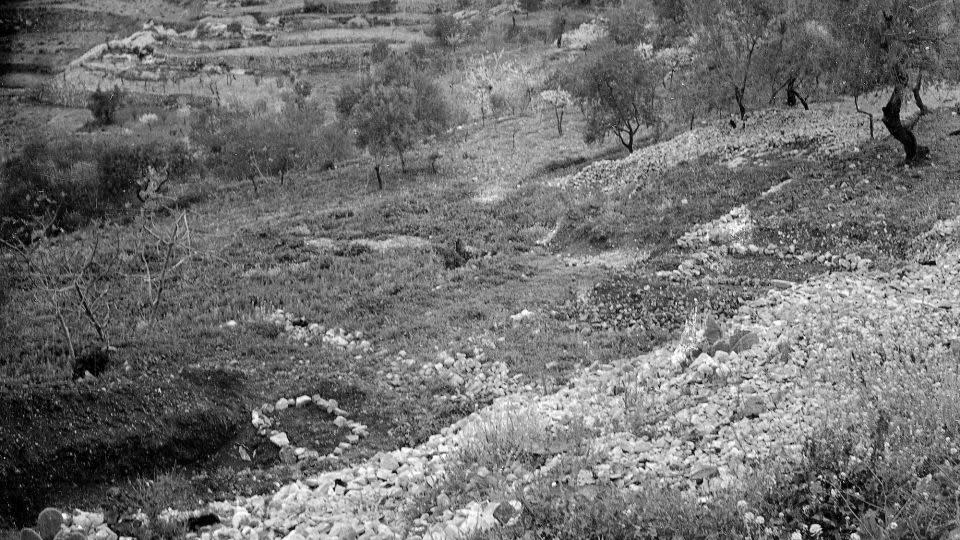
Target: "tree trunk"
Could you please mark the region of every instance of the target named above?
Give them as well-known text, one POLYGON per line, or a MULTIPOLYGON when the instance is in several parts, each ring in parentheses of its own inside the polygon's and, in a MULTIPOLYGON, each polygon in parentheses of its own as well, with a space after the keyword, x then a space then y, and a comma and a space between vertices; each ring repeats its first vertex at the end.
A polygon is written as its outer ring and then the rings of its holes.
POLYGON ((634 135, 635 131, 629 125, 625 128, 616 128, 615 132, 622 145, 629 151, 627 152, 632 154, 634 148, 634 135), (626 138, 623 136, 626 135, 626 138))
POLYGON ((403 152, 399 151, 398 152, 401 163, 401 168, 402 172, 406 173, 405 160, 403 152))
POLYGON ((922 71, 918 73, 916 82, 912 89, 913 96, 916 104, 919 110, 920 116, 928 114, 930 111, 923 101, 920 92, 922 84, 922 71))
POLYGON ((744 90, 739 87, 734 87, 735 99, 739 110, 739 114, 741 122, 745 119, 746 112, 746 108, 744 104, 744 90))
POLYGON ((882 120, 890 135, 904 147, 906 163, 910 164, 918 162, 927 156, 929 149, 918 144, 913 132, 902 123, 900 116, 902 101, 903 85, 897 83, 886 105, 882 108, 883 116, 882 120))
POLYGON ((562 128, 563 114, 564 114, 563 110, 559 108, 555 108, 555 113, 557 122, 558 136, 562 137, 563 133, 562 128))
POLYGON ((381 174, 381 168, 380 164, 375 164, 374 168, 376 175, 378 186, 378 190, 382 191, 383 189, 383 182, 381 174))
POLYGON ((858 102, 858 96, 854 95, 854 100, 856 111, 867 116, 869 120, 869 127, 871 141, 874 137, 874 119, 872 114, 864 110, 860 109, 858 102))
POLYGON ((796 78, 792 77, 788 79, 787 86, 787 92, 786 105, 790 107, 795 107, 797 104, 797 95, 795 89, 795 84, 796 78))
POLYGON ((803 106, 805 110, 810 110, 807 102, 796 90, 796 77, 792 77, 788 80, 787 89, 787 97, 786 104, 791 107, 796 107, 798 99, 803 106))

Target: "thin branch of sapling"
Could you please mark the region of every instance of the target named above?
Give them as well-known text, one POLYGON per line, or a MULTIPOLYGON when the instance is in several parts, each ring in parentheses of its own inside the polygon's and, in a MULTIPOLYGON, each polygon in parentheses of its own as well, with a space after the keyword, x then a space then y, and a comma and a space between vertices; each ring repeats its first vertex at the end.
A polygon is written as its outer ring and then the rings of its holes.
POLYGON ((146 259, 145 250, 142 244, 140 247, 140 258, 143 263, 146 275, 146 279, 147 295, 148 299, 153 299, 152 282, 152 277, 148 261, 146 259))
POLYGON ((169 262, 175 242, 176 235, 179 229, 179 220, 175 225, 170 238, 167 242, 167 249, 162 270, 161 273, 156 296, 152 303, 153 308, 156 309, 160 302, 165 283, 165 279, 169 268, 169 262))
POLYGON ((65 338, 66 339, 71 360, 76 360, 76 354, 71 333, 64 317, 58 302, 55 308, 55 312, 65 338))
POLYGON ((94 327, 104 347, 109 347, 109 340, 101 322, 97 318, 93 312, 89 303, 79 284, 80 280, 74 282, 73 286, 85 315, 94 327))

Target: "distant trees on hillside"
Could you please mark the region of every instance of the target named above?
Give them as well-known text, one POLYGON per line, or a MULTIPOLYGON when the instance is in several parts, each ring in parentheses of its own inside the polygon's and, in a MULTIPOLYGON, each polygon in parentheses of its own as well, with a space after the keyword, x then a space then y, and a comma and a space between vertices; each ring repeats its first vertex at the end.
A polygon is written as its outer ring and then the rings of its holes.
POLYGON ((783 5, 777 2, 762 0, 705 0, 688 3, 686 12, 695 37, 695 55, 701 66, 701 75, 719 91, 729 95, 735 103, 742 121, 746 117, 751 92, 755 92, 758 57, 769 42, 777 21, 783 12, 783 5))
MULTIPOLYGON (((911 95, 923 114, 926 108, 922 98, 923 81, 935 78, 957 78, 960 73, 960 0, 653 0, 626 0, 604 14, 607 36, 574 59, 540 89, 565 88, 586 116, 585 139, 592 141, 613 133, 629 151, 634 149, 638 135, 652 129, 655 136, 666 122, 692 126, 696 116, 712 112, 735 111, 742 123, 750 110, 778 103, 809 109, 811 99, 824 94, 858 96, 889 87, 891 93, 881 118, 889 134, 903 146, 908 163, 921 159, 927 150, 914 139, 911 120, 899 118, 903 102, 911 95)), ((550 35, 558 39, 566 25, 563 12, 557 12, 550 35)))
POLYGON ((384 159, 391 153, 396 153, 401 161, 401 166, 405 169, 405 153, 413 147, 418 139, 441 132, 449 125, 449 111, 439 86, 419 71, 406 59, 396 56, 392 56, 382 63, 373 67, 370 73, 361 76, 341 88, 335 104, 339 118, 355 130, 357 146, 369 152, 374 159, 374 167, 379 189, 384 189, 381 169, 384 159))

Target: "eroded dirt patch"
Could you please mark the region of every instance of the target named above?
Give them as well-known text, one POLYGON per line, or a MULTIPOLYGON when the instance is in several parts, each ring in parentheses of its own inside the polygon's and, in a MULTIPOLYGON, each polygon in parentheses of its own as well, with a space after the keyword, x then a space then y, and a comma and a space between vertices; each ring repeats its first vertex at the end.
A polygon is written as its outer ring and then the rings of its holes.
POLYGON ((248 414, 242 405, 243 378, 238 372, 191 367, 170 378, 114 381, 92 381, 0 389, 0 408, 5 412, 0 418, 0 514, 16 520, 33 520, 40 509, 52 503, 65 492, 82 485, 112 481, 131 475, 145 474, 172 465, 202 462, 238 433, 248 414))
POLYGON ((305 240, 305 245, 310 248, 322 252, 340 252, 349 250, 351 245, 360 247, 372 251, 383 252, 401 249, 420 249, 428 247, 432 244, 426 239, 414 236, 404 235, 395 235, 380 239, 361 238, 348 241, 339 241, 325 237, 314 238, 305 240))

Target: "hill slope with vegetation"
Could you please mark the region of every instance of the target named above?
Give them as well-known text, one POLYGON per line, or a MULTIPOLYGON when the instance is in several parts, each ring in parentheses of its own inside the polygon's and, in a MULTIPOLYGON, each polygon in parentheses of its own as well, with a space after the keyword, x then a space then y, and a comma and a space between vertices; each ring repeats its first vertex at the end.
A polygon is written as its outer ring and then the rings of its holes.
MULTIPOLYGON (((329 14, 287 3, 204 2, 157 8, 155 20, 97 46, 38 85, 16 59, 23 88, 5 97, 29 107, 8 117, 52 119, 24 141, 11 139, 3 168, 0 276, 0 404, 11 413, 0 418, 0 525, 46 536, 166 538, 950 538, 958 531, 957 474, 960 228, 960 123, 955 76, 957 3, 858 1, 842 14, 832 3, 723 0, 684 2, 657 1, 610 6, 521 4, 449 8, 376 2, 329 14)), ((37 0, 22 7, 16 26, 46 8, 37 0)), ((28 29, 4 46, 49 39, 28 29)))

